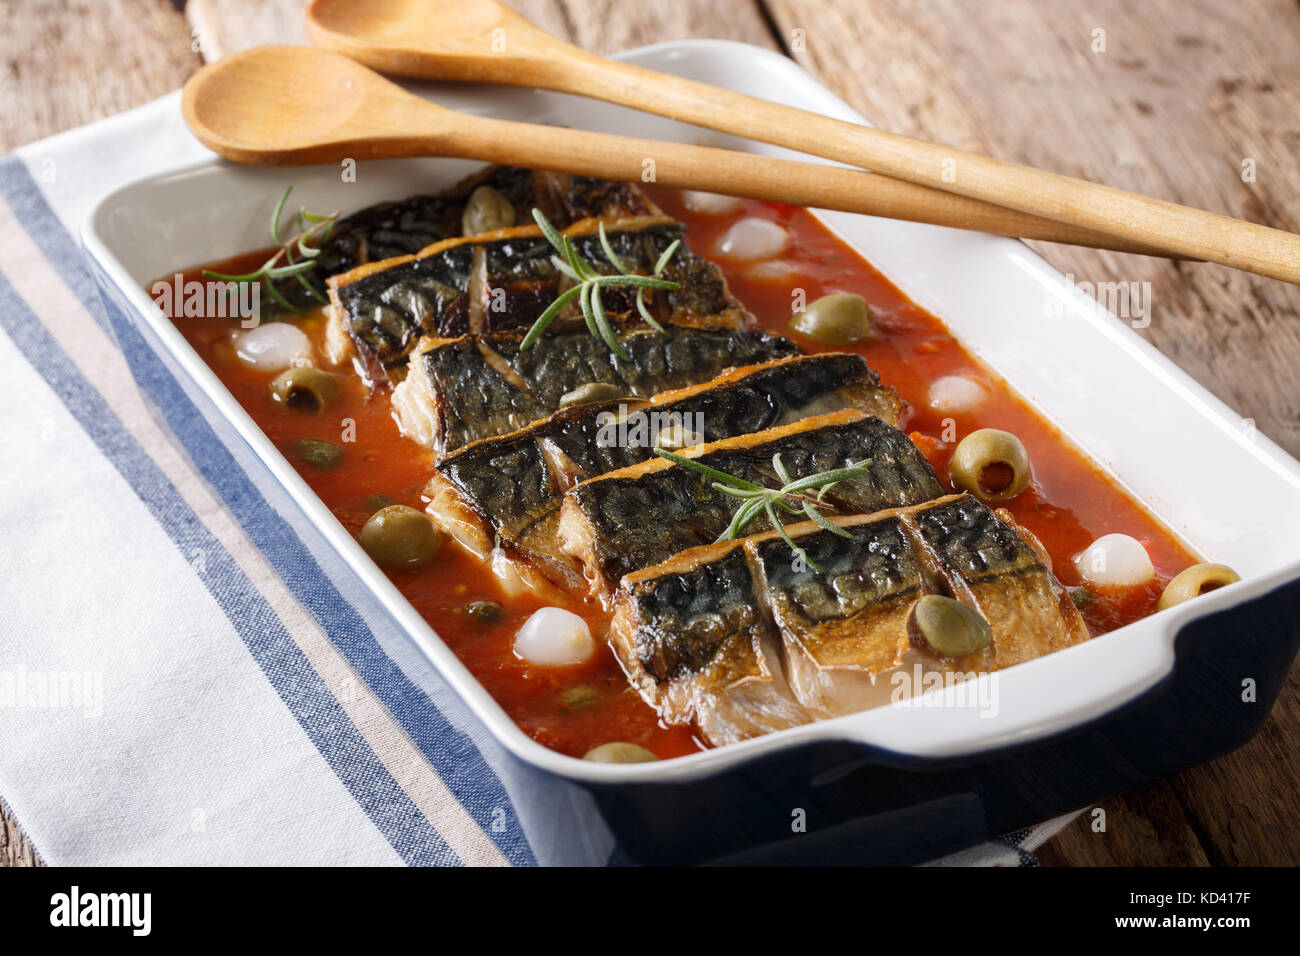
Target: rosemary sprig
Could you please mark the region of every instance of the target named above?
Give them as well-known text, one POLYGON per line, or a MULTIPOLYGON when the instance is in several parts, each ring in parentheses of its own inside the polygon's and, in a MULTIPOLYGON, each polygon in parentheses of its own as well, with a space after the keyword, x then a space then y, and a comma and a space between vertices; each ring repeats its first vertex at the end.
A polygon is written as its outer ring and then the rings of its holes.
POLYGON ((329 237, 340 213, 325 215, 312 213, 301 207, 293 218, 295 232, 286 239, 281 238, 280 225, 286 204, 293 187, 289 186, 282 194, 273 211, 270 223, 270 234, 277 248, 276 252, 255 271, 240 275, 225 274, 206 269, 202 273, 212 279, 244 283, 261 282, 274 302, 288 311, 301 312, 276 286, 276 280, 294 277, 311 297, 323 303, 327 301, 321 292, 305 278, 305 274, 315 267, 320 248, 329 237), (316 245, 307 244, 315 239, 316 245), (302 259, 295 258, 295 251, 302 259), (281 259, 286 262, 278 266, 281 259))
POLYGON ((829 520, 820 509, 831 507, 824 502, 824 495, 838 484, 865 474, 873 462, 868 459, 840 468, 819 472, 795 479, 787 471, 779 453, 774 455, 772 461, 773 470, 782 483, 779 488, 769 488, 711 467, 693 459, 656 447, 654 454, 713 479, 711 486, 720 493, 736 498, 742 502, 736 510, 728 527, 717 540, 724 541, 741 536, 748 525, 760 514, 764 514, 771 525, 799 558, 818 573, 823 571, 793 539, 785 529, 778 512, 805 516, 824 529, 842 537, 851 538, 850 534, 829 520))
POLYGON ((606 235, 603 222, 598 225, 599 239, 607 260, 617 274, 603 275, 578 254, 570 238, 557 230, 539 209, 533 208, 532 214, 547 241, 557 252, 550 258, 558 270, 575 281, 575 285, 558 296, 537 319, 521 342, 520 351, 525 351, 532 346, 565 306, 577 299, 588 330, 593 337, 600 338, 619 359, 628 362, 629 356, 617 338, 605 312, 601 294, 603 289, 615 287, 632 287, 637 289, 636 306, 641 316, 650 327, 661 333, 665 330, 652 316, 643 298, 645 289, 675 290, 681 286, 677 283, 659 277, 682 243, 677 239, 665 249, 656 263, 651 277, 630 272, 615 252, 606 235))

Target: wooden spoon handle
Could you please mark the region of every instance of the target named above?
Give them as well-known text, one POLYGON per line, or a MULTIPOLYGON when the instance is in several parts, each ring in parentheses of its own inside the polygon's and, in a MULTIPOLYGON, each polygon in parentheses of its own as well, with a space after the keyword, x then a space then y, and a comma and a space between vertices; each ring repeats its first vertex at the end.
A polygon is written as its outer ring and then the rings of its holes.
POLYGON ((767 157, 744 152, 468 116, 453 137, 440 136, 438 149, 442 153, 499 164, 535 167, 622 181, 646 181, 758 199, 953 227, 1013 237, 1039 239, 1153 255, 1165 254, 1146 243, 1133 242, 1069 224, 1051 222, 1029 214, 860 170, 767 157))
POLYGON ((600 99, 865 168, 906 181, 1121 238, 1132 244, 1163 249, 1166 254, 1215 262, 1294 283, 1300 282, 1300 235, 1078 179, 831 118, 598 56, 565 44, 575 55, 561 60, 530 60, 529 69, 536 84, 600 99))

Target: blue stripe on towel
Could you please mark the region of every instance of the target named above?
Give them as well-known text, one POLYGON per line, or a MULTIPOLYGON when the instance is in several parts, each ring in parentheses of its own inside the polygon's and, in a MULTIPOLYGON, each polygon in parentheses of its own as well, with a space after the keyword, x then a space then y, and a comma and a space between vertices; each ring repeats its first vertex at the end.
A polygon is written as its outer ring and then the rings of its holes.
POLYGON ((100 302, 82 252, 54 215, 24 165, 15 156, 0 161, 0 191, 50 263, 100 324, 105 326, 105 309, 139 384, 161 410, 197 466, 303 606, 309 609, 361 678, 410 736, 455 796, 511 863, 526 864, 537 862, 503 784, 469 737, 455 728, 427 696, 390 659, 356 610, 341 596, 293 529, 267 502, 116 301, 100 302))
POLYGON ((185 556, 201 550, 206 559, 195 570, 296 719, 347 788, 402 859, 413 864, 455 864, 458 859, 386 770, 294 643, 273 610, 182 497, 55 340, 4 275, 0 274, 0 326, 110 461, 185 556))

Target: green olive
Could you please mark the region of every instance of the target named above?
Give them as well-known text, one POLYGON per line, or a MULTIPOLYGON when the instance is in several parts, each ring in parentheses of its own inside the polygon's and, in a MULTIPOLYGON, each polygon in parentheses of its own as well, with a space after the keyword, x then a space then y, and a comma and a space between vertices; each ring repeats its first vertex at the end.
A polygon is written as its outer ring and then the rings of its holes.
POLYGON ((993 634, 990 625, 978 611, 954 599, 936 594, 929 594, 920 598, 914 605, 908 631, 919 634, 936 653, 948 657, 959 658, 983 649, 993 640, 993 634))
POLYGON ((852 343, 871 337, 872 333, 871 313, 868 304, 862 296, 850 293, 832 293, 816 299, 802 311, 794 314, 789 321, 792 328, 803 335, 823 343, 836 345, 852 343))
POLYGON ((368 519, 359 535, 360 544, 376 562, 392 566, 413 567, 424 563, 436 554, 442 543, 442 535, 423 512, 404 505, 390 505, 379 510, 368 519))
POLYGON ((950 462, 949 471, 954 484, 986 502, 1005 502, 1019 495, 1028 485, 1031 475, 1030 459, 1021 441, 1013 434, 995 429, 980 429, 965 437, 957 446, 950 462))
POLYGON ((609 383, 592 382, 585 384, 566 393, 561 398, 559 407, 564 408, 585 405, 612 400, 624 396, 624 391, 617 386, 609 383))
POLYGON ((655 754, 645 748, 638 745, 622 742, 610 742, 596 747, 586 753, 583 760, 606 763, 638 763, 655 761, 659 759, 655 754))
POLYGON ((504 610, 499 603, 491 601, 473 601, 465 606, 465 614, 480 624, 490 624, 499 621, 504 615, 504 610))
POLYGON ((1199 563, 1189 567, 1174 577, 1165 588, 1157 604, 1157 610, 1164 610, 1218 588, 1241 580, 1239 575, 1228 566, 1214 563, 1199 563))
POLYGON ((270 390, 272 398, 290 408, 314 412, 320 411, 333 402, 339 391, 339 381, 335 376, 314 366, 300 366, 286 369, 271 381, 270 390))
POLYGON ((332 442, 324 440, 307 438, 298 440, 294 446, 294 454, 302 461, 315 467, 329 469, 337 466, 344 452, 340 446, 332 442))
POLYGON ((513 226, 515 219, 515 211, 513 206, 503 194, 491 186, 481 185, 474 190, 468 198, 461 218, 461 232, 465 237, 507 228, 513 226))

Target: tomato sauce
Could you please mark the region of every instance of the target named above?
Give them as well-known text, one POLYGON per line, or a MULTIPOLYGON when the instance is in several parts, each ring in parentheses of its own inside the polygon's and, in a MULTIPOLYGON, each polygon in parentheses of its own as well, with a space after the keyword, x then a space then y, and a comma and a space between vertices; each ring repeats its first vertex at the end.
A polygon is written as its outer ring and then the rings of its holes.
MULTIPOLYGON (((1005 507, 1050 551, 1055 573, 1066 586, 1080 583, 1071 558, 1104 533, 1123 532, 1143 542, 1156 569, 1156 579, 1144 588, 1097 591, 1081 610, 1094 634, 1104 633, 1152 613, 1164 584, 1197 559, 1166 529, 955 340, 940 320, 909 301, 895 286, 804 209, 746 200, 737 212, 722 217, 692 214, 675 191, 656 189, 653 196, 667 212, 686 224, 692 249, 722 265, 732 290, 767 330, 788 335, 793 290, 802 289, 808 303, 829 292, 854 292, 868 300, 877 334, 871 341, 838 350, 860 352, 907 403, 903 428, 919 444, 948 488, 947 465, 956 442, 977 428, 996 427, 1018 435, 1030 455, 1034 478, 1029 488, 1005 507), (718 257, 713 244, 727 226, 744 215, 768 218, 787 228, 793 239, 781 260, 791 265, 787 274, 765 273, 718 257), (987 394, 974 412, 937 412, 929 406, 930 383, 955 374, 978 382, 987 394)), ((579 756, 598 744, 614 740, 641 744, 664 759, 703 748, 690 728, 665 726, 629 685, 611 651, 603 643, 609 619, 596 603, 575 594, 564 605, 586 618, 602 649, 584 666, 546 669, 527 665, 512 653, 513 636, 532 612, 547 603, 529 595, 506 597, 488 568, 449 539, 436 557, 422 568, 385 571, 449 647, 528 735, 556 751, 579 756), (465 611, 473 601, 496 601, 505 613, 487 623, 465 611)), ((184 335, 348 531, 356 535, 375 509, 391 502, 424 509, 421 491, 432 472, 433 453, 400 435, 386 392, 371 399, 359 378, 349 375, 338 399, 323 413, 309 414, 287 409, 269 396, 269 373, 248 368, 236 356, 230 339, 238 319, 177 319, 184 335), (345 452, 336 467, 325 469, 297 460, 292 449, 304 437, 340 443, 345 452)), ((322 310, 298 321, 321 356, 325 320, 322 310)), ((212 267, 227 274, 251 271, 263 261, 266 253, 252 253, 212 267)), ((791 336, 808 352, 831 350, 797 335, 791 336)))

